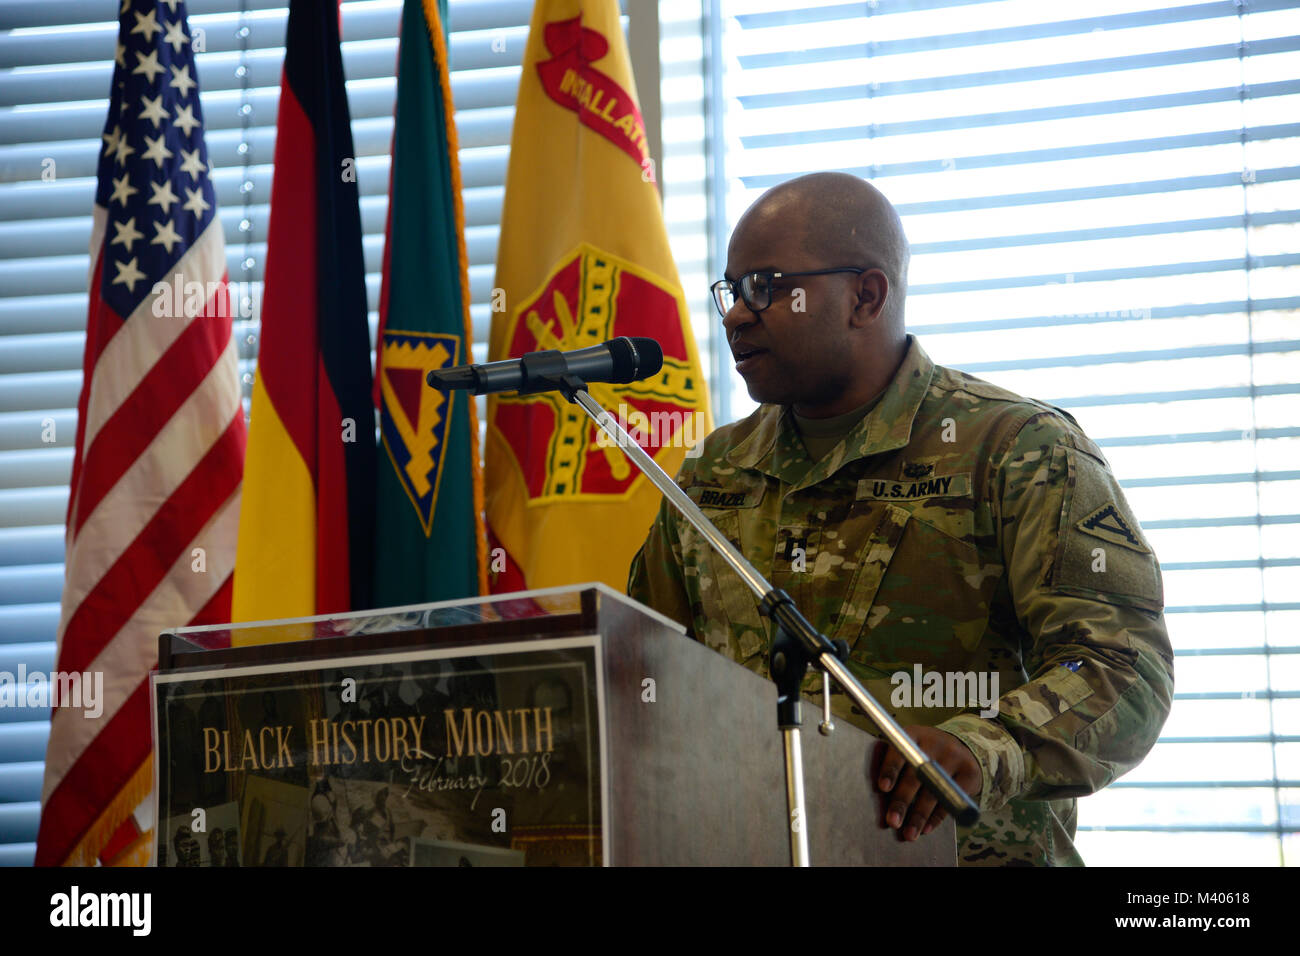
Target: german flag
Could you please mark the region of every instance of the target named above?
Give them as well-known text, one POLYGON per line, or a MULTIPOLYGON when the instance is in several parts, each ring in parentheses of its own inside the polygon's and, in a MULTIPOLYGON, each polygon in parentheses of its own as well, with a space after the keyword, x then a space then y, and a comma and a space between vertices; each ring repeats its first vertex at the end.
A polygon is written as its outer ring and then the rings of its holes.
POLYGON ((354 151, 339 45, 339 15, 336 3, 291 0, 277 123, 259 358, 253 392, 233 590, 233 620, 244 621, 340 612, 371 606, 376 461, 364 268, 354 151))

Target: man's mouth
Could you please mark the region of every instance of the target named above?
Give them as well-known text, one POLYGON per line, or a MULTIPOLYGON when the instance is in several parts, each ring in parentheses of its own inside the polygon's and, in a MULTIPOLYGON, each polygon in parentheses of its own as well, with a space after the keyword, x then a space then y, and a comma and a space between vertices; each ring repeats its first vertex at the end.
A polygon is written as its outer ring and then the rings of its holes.
POLYGON ((767 352, 767 350, 755 347, 742 345, 737 345, 732 348, 735 366, 738 371, 742 371, 751 364, 756 359, 767 352))

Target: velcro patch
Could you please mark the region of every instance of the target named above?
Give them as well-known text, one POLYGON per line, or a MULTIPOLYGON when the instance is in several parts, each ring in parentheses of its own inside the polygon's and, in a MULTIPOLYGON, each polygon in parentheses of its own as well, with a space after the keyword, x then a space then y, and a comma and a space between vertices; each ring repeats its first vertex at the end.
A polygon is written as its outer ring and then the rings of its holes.
POLYGON ((1045 580, 1055 593, 1068 593, 1121 606, 1133 606, 1159 614, 1163 606, 1163 587, 1158 565, 1116 481, 1103 461, 1073 447, 1058 443, 1053 452, 1051 471, 1054 481, 1064 483, 1055 558, 1045 580))
POLYGON ((934 497, 968 497, 971 493, 971 473, 960 473, 952 475, 939 476, 911 481, 892 481, 881 479, 863 479, 858 482, 857 499, 894 500, 910 500, 934 497))
POLYGON ((1143 554, 1151 554, 1150 549, 1145 545, 1125 519, 1114 502, 1109 502, 1077 522, 1075 526, 1078 530, 1107 542, 1131 549, 1143 554))

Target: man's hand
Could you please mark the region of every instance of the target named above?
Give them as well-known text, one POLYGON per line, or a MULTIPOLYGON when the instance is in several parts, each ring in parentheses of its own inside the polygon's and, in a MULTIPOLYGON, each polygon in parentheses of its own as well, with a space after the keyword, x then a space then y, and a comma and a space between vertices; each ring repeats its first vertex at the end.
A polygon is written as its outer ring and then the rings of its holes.
MULTIPOLYGON (((874 773, 877 790, 892 796, 886 799, 884 825, 899 830, 905 840, 911 841, 929 833, 943 821, 948 814, 896 749, 884 741, 878 741, 874 753, 874 773)), ((975 798, 982 788, 982 771, 971 751, 955 736, 932 727, 912 725, 903 728, 923 751, 945 770, 957 785, 975 798)))

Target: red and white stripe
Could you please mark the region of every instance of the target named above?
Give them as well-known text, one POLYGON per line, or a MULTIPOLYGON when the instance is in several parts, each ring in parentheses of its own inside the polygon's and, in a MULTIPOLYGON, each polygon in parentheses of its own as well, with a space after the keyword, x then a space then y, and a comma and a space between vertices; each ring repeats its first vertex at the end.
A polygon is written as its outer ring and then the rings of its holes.
MULTIPOLYGON (((236 347, 232 334, 220 220, 214 218, 174 270, 187 282, 222 283, 201 317, 158 317, 152 312, 156 295, 150 291, 130 317, 115 316, 99 295, 107 212, 96 206, 91 247, 93 259, 83 386, 68 514, 64 584, 56 669, 62 672, 101 671, 104 675, 103 713, 91 720, 79 709, 60 708, 53 713, 45 770, 37 863, 64 863, 94 825, 116 827, 116 821, 99 819, 149 756, 151 748, 148 675, 155 665, 158 633, 193 623, 228 620, 245 437, 236 347), (202 549, 203 570, 198 570, 195 549, 202 549)), ((116 815, 129 824, 132 806, 116 815)))

